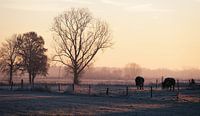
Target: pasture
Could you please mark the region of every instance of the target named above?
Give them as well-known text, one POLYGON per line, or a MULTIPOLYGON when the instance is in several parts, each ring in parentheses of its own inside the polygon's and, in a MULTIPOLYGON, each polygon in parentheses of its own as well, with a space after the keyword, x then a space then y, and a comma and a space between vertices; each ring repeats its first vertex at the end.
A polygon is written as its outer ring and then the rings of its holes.
POLYGON ((51 116, 58 115, 111 115, 115 116, 119 115, 146 116, 200 116, 200 90, 196 89, 192 90, 182 86, 178 92, 177 88, 174 92, 167 90, 162 90, 158 88, 153 87, 153 93, 151 98, 150 89, 148 85, 142 90, 138 90, 133 86, 128 86, 128 95, 126 94, 127 90, 127 86, 121 85, 90 85, 90 94, 89 91, 89 85, 85 85, 75 86, 75 90, 72 92, 73 86, 71 85, 60 85, 60 91, 58 91, 59 87, 57 84, 51 85, 41 85, 37 84, 34 86, 38 89, 32 90, 33 91, 28 90, 28 85, 24 85, 22 90, 19 85, 14 86, 12 91, 10 91, 8 86, 1 86, 0 93, 0 113, 2 116, 13 115, 53 115, 51 116), (107 88, 109 88, 109 92, 107 95, 107 88), (49 91, 45 91, 44 87, 45 88, 49 91))

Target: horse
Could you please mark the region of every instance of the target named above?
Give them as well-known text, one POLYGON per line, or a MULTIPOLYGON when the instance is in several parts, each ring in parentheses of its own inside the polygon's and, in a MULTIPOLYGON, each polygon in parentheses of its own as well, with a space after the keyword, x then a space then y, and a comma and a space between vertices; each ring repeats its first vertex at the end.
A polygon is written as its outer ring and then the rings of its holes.
POLYGON ((170 91, 171 91, 173 87, 173 92, 175 87, 176 82, 174 78, 170 77, 166 77, 168 78, 165 78, 164 82, 162 82, 162 88, 165 89, 165 88, 169 89, 170 87, 170 91))
POLYGON ((144 83, 144 78, 142 76, 138 76, 135 78, 135 82, 138 90, 139 88, 140 90, 143 89, 144 83))

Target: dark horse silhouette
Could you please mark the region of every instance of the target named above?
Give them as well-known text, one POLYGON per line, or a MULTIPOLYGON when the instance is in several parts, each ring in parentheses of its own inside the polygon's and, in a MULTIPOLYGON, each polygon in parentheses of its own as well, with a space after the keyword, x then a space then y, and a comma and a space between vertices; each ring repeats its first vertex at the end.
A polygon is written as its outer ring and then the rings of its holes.
POLYGON ((173 88, 173 92, 175 87, 176 82, 174 78, 170 77, 167 78, 166 77, 163 83, 162 81, 162 88, 165 89, 165 88, 169 89, 170 87, 170 92, 173 88))
POLYGON ((140 76, 138 76, 135 78, 135 82, 138 90, 139 88, 140 90, 143 89, 144 82, 144 78, 140 76))

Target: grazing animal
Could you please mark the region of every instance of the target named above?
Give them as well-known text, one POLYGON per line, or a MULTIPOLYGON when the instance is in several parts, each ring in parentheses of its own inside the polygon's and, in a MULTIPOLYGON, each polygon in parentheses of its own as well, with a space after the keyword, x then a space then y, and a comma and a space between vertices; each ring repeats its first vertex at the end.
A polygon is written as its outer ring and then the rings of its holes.
POLYGON ((192 89, 200 89, 200 85, 197 84, 194 79, 190 79, 192 80, 189 80, 189 88, 192 89))
POLYGON ((138 90, 139 88, 140 90, 143 89, 144 83, 144 78, 140 76, 138 76, 135 78, 135 82, 138 90))
POLYGON ((162 88, 165 89, 165 88, 169 89, 170 87, 170 91, 171 91, 173 87, 173 92, 175 87, 176 82, 174 78, 168 77, 169 78, 165 78, 164 82, 162 82, 162 88))
POLYGON ((189 80, 189 86, 194 86, 196 84, 194 79, 190 79, 192 80, 189 80))

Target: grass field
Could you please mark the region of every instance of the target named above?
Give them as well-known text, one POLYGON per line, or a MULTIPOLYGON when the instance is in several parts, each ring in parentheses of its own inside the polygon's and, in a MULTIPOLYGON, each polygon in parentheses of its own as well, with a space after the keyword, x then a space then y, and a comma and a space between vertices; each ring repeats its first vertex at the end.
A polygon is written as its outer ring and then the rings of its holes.
POLYGON ((128 96, 101 96, 66 93, 55 93, 32 91, 14 91, 0 90, 0 116, 31 115, 84 115, 82 116, 89 115, 111 115, 116 116, 120 115, 147 116, 161 116, 159 115, 166 116, 200 116, 200 90, 180 90, 179 100, 177 100, 176 95, 177 92, 163 91, 159 90, 155 91, 154 92, 152 99, 149 95, 149 91, 136 91, 132 94, 128 96))

